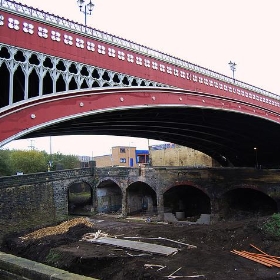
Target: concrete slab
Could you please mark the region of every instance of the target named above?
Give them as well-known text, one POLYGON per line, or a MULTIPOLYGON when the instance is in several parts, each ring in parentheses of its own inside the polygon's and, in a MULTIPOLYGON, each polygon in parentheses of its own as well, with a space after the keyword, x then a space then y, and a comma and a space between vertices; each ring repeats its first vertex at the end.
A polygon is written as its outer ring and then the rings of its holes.
POLYGON ((101 238, 93 239, 89 239, 85 240, 94 243, 111 245, 119 247, 138 251, 142 251, 157 254, 165 255, 169 255, 175 253, 177 253, 178 249, 176 248, 165 246, 149 243, 142 242, 138 241, 134 241, 121 239, 106 237, 99 237, 101 238))

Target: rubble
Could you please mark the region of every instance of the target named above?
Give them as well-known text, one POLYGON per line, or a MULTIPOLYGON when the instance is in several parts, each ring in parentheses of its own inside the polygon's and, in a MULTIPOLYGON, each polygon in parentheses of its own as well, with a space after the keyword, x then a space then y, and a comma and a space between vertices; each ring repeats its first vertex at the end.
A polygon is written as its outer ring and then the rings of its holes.
POLYGON ((46 227, 47 228, 42 228, 20 237, 20 239, 25 240, 32 240, 39 239, 46 236, 56 235, 66 233, 70 228, 75 226, 78 225, 83 224, 89 227, 93 227, 94 224, 90 222, 87 218, 82 217, 80 218, 75 218, 64 222, 56 226, 46 227))

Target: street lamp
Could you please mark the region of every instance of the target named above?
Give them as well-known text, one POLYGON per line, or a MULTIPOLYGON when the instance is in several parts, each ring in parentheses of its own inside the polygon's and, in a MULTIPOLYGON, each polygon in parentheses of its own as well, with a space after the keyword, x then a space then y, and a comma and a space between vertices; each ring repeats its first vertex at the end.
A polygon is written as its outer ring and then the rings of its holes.
POLYGON ((254 147, 255 152, 255 156, 256 168, 258 168, 258 151, 257 147, 254 147))
POLYGON ((81 12, 84 13, 85 17, 85 24, 86 26, 87 16, 87 15, 91 15, 92 13, 92 11, 94 7, 94 5, 91 0, 90 0, 88 4, 85 4, 85 0, 77 0, 77 3, 79 7, 81 12))
POLYGON ((235 82, 235 80, 234 73, 236 69, 236 65, 238 65, 234 62, 231 61, 227 64, 229 64, 230 68, 232 71, 233 78, 233 82, 235 82))

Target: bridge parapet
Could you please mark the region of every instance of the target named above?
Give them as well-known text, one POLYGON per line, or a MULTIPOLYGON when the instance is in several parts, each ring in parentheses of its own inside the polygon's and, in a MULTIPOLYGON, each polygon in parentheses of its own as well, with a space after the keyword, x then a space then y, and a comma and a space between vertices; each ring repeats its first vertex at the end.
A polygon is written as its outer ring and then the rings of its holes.
POLYGON ((129 167, 105 167, 101 168, 96 168, 95 171, 95 176, 98 177, 125 177, 129 176, 129 175, 131 171, 129 167))
POLYGON ((84 168, 82 169, 73 169, 57 171, 46 172, 30 174, 20 175, 10 176, 4 177, 0 177, 0 189, 15 186, 25 185, 29 184, 46 183, 48 182, 64 180, 72 178, 77 178, 77 179, 81 177, 92 176, 92 169, 90 168, 84 168))

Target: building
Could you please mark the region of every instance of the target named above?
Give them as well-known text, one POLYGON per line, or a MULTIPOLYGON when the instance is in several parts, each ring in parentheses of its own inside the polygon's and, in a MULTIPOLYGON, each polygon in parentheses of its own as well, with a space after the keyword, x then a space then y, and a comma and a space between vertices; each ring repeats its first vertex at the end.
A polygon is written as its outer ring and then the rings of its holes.
POLYGON ((108 155, 97 156, 92 159, 96 162, 96 167, 120 166, 129 167, 138 167, 139 165, 164 166, 175 166, 198 167, 210 167, 219 166, 212 158, 203 153, 193 149, 171 143, 166 143, 164 144, 149 146, 149 150, 137 150, 136 147, 130 146, 116 146, 111 149, 112 153, 108 155))
POLYGON ((80 162, 80 167, 83 168, 89 167, 89 162, 91 161, 91 157, 89 156, 78 156, 78 158, 80 162))
POLYGON ((149 151, 147 150, 136 150, 136 147, 130 146, 116 146, 111 149, 112 153, 110 155, 106 155, 93 157, 93 159, 96 163, 96 167, 118 166, 131 167, 136 167, 140 164, 147 164, 149 161, 149 151))

